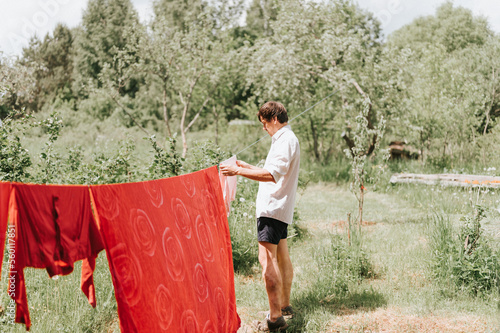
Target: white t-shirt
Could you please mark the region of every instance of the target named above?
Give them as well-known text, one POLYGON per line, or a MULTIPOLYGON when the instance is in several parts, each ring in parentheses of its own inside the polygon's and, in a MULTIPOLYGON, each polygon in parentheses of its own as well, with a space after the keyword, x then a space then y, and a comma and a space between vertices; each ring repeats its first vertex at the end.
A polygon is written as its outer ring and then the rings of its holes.
POLYGON ((256 216, 273 218, 285 223, 291 224, 293 220, 293 214, 295 202, 295 198, 298 182, 300 158, 300 146, 297 138, 291 129, 290 125, 286 125, 277 131, 272 137, 272 142, 271 147, 265 162, 264 169, 270 172, 276 182, 260 182, 256 203, 256 216))

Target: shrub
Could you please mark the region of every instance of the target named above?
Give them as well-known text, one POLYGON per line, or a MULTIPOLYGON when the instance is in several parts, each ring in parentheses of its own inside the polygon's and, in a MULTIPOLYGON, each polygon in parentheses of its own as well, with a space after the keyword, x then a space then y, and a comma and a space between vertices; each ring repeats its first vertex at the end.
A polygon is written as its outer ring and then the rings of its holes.
POLYGON ((223 150, 218 146, 214 143, 210 141, 206 141, 201 143, 196 141, 194 145, 189 151, 188 157, 186 160, 186 172, 191 172, 211 167, 212 166, 217 165, 221 162, 229 158, 231 155, 230 153, 223 150))
POLYGON ((25 181, 31 177, 27 169, 32 165, 32 162, 27 149, 22 146, 18 132, 24 125, 23 119, 18 122, 14 121, 12 117, 7 117, 0 124, 0 180, 7 181, 25 181))
POLYGON ((228 219, 230 231, 233 254, 233 263, 235 271, 245 274, 250 274, 253 266, 258 263, 258 249, 255 210, 255 200, 258 189, 258 183, 244 178, 238 177, 236 200, 231 203, 231 211, 228 219))
POLYGON ((473 213, 465 216, 461 219, 462 223, 458 232, 453 227, 449 219, 437 214, 434 217, 430 235, 430 243, 432 254, 430 263, 431 271, 438 282, 446 282, 447 286, 451 280, 452 291, 462 290, 474 295, 485 295, 493 291, 499 292, 500 286, 500 251, 491 246, 491 241, 484 232, 480 223, 485 216, 485 211, 481 206, 476 206, 473 213))
POLYGON ((316 163, 312 163, 306 160, 301 161, 301 165, 311 172, 311 180, 315 182, 323 181, 324 182, 334 182, 337 184, 343 183, 347 183, 350 179, 351 175, 351 165, 345 156, 342 155, 337 158, 333 159, 330 163, 326 164, 316 163))
POLYGON ((42 183, 56 183, 61 180, 61 166, 60 161, 61 157, 54 150, 54 144, 57 140, 59 138, 62 126, 62 121, 54 111, 47 119, 35 124, 41 127, 43 131, 49 135, 48 141, 45 144, 40 155, 40 160, 38 172, 35 176, 35 181, 42 183))
POLYGON ((176 150, 176 143, 175 136, 168 139, 168 150, 163 148, 159 146, 154 135, 147 139, 149 140, 152 146, 153 150, 155 154, 153 160, 148 168, 149 174, 150 179, 156 179, 180 175, 183 165, 184 160, 176 150))
POLYGON ((363 248, 359 237, 353 238, 351 245, 344 235, 332 235, 330 246, 322 248, 315 256, 315 260, 318 264, 319 268, 318 276, 315 289, 321 290, 322 296, 327 301, 332 299, 345 297, 349 291, 349 286, 353 283, 357 284, 362 280, 366 278, 374 277, 374 270, 367 254, 363 248))
POLYGON ((81 101, 78 106, 78 110, 87 114, 96 119, 103 120, 109 117, 114 111, 116 107, 115 104, 111 98, 103 93, 95 93, 88 98, 81 101))

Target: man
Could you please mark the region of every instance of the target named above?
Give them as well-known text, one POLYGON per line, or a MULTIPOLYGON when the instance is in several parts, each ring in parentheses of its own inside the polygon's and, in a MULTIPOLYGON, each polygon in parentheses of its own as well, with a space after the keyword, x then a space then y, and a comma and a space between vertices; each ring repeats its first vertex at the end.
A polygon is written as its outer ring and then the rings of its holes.
POLYGON ((265 320, 256 324, 257 328, 262 331, 278 331, 286 329, 288 326, 283 316, 293 315, 293 310, 290 304, 290 295, 293 276, 293 269, 288 250, 287 241, 287 226, 292 223, 296 192, 298 181, 300 157, 300 148, 298 140, 288 124, 288 116, 285 107, 280 103, 271 101, 266 103, 259 109, 258 116, 263 128, 272 138, 272 143, 264 167, 260 168, 238 160, 235 166, 221 165, 221 171, 223 175, 230 176, 239 175, 260 182, 256 203, 256 209, 259 249, 259 261, 262 266, 264 279, 270 307, 270 313, 265 320))

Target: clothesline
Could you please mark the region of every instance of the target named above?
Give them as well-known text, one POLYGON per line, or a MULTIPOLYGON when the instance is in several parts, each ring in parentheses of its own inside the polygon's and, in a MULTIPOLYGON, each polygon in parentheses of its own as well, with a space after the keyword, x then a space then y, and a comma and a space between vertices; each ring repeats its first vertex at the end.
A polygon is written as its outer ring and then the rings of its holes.
POLYGON ((11 225, 15 226, 14 253, 16 257, 9 273, 9 289, 15 290, 12 296, 16 303, 16 322, 25 324, 28 331, 31 324, 23 271, 25 267, 46 268, 50 276, 71 274, 74 261, 82 260, 82 289, 95 307, 95 295, 92 276, 98 252, 105 248, 113 283, 122 332, 199 331, 215 331, 236 332, 241 324, 236 309, 231 243, 225 205, 218 173, 216 166, 181 176, 135 183, 100 185, 41 185, 0 182, 0 226, 5 234, 7 222, 7 205, 11 225))

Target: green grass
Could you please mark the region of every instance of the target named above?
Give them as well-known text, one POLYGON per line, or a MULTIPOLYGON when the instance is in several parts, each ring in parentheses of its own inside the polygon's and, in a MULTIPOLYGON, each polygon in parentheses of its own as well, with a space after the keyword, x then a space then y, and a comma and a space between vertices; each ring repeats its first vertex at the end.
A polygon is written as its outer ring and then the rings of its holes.
MULTIPOLYGON (((95 309, 89 305, 87 299, 80 288, 81 262, 76 262, 74 272, 65 276, 59 276, 55 279, 49 278, 47 272, 41 269, 25 268, 25 277, 29 308, 32 325, 30 332, 119 332, 116 302, 106 256, 103 250, 96 261, 96 269, 94 273, 94 282, 96 290, 97 305, 95 309)), ((4 312, 0 318, 0 332, 26 332, 24 325, 19 324, 11 325, 4 312)), ((0 284, 1 290, 7 290, 7 269, 6 260, 4 259, 2 270, 2 280, 0 284)), ((0 303, 5 308, 11 298, 3 291, 0 295, 0 303)))
MULTIPOLYGON (((299 314, 290 322, 289 332, 348 332, 381 331, 388 328, 397 331, 417 332, 434 327, 443 332, 461 331, 468 332, 484 331, 493 332, 500 330, 500 294, 494 293, 477 298, 465 292, 443 293, 444 286, 433 279, 430 264, 429 228, 435 211, 446 215, 457 227, 461 216, 470 210, 471 203, 479 203, 488 208, 488 215, 483 224, 489 234, 500 240, 499 191, 483 191, 464 189, 405 185, 389 187, 377 192, 368 191, 366 196, 361 244, 373 271, 370 276, 348 276, 354 269, 344 261, 335 261, 331 246, 337 243, 341 250, 351 251, 346 242, 347 213, 357 211, 357 201, 347 187, 321 183, 311 184, 298 198, 298 210, 302 226, 308 229, 303 238, 292 242, 290 250, 295 272, 292 302, 299 314), (462 319, 476 324, 464 329, 462 319)), ((74 274, 49 280, 45 270, 25 269, 33 332, 119 332, 116 305, 106 256, 102 252, 98 259, 95 275, 95 284, 97 292, 97 308, 93 310, 80 290, 80 264, 76 263, 74 274)), ((250 332, 249 326, 253 320, 261 320, 269 306, 258 264, 254 259, 253 264, 235 275, 237 306, 243 325, 241 332, 250 332)), ((253 209, 251 201, 238 201, 234 214, 242 214, 237 222, 245 228, 237 231, 254 233, 255 221, 251 216, 253 209)), ((5 315, 0 315, 0 331, 25 332, 24 325, 7 325, 5 315)), ((7 290, 7 268, 4 260, 0 290, 7 290)), ((4 309, 9 299, 6 292, 0 294, 0 301, 4 309)), ((250 252, 256 254, 256 242, 250 252)))
MULTIPOLYGON (((333 285, 340 278, 336 275, 322 276, 323 271, 319 268, 320 254, 331 245, 334 237, 345 237, 347 213, 357 211, 357 201, 347 187, 320 183, 311 185, 299 199, 299 210, 303 226, 307 228, 308 237, 298 242, 293 243, 290 251, 295 270, 295 276, 292 294, 292 303, 300 313, 290 321, 290 327, 286 332, 358 332, 386 330, 416 332, 423 330, 449 332, 457 331, 470 332, 483 331, 496 332, 500 330, 500 295, 496 292, 484 297, 474 297, 469 294, 458 292, 451 296, 442 293, 444 286, 432 278, 428 230, 433 212, 440 211, 458 224, 459 217, 470 210, 471 202, 479 201, 482 205, 490 208, 488 220, 489 230, 500 230, 499 197, 498 191, 477 194, 477 190, 464 189, 406 185, 389 187, 379 192, 368 192, 365 200, 364 221, 368 221, 362 228, 362 245, 374 269, 374 277, 347 281, 348 292, 325 293, 325 280, 330 279, 333 285), (463 326, 461 319, 477 321, 477 325, 463 326), (391 320, 381 321, 386 316, 391 320)), ((260 268, 256 265, 253 276, 236 275, 236 290, 239 310, 244 326, 240 332, 251 332, 251 321, 263 319, 263 313, 268 307, 264 286, 260 274, 260 268)), ((339 265, 332 258, 331 265, 339 265)))

